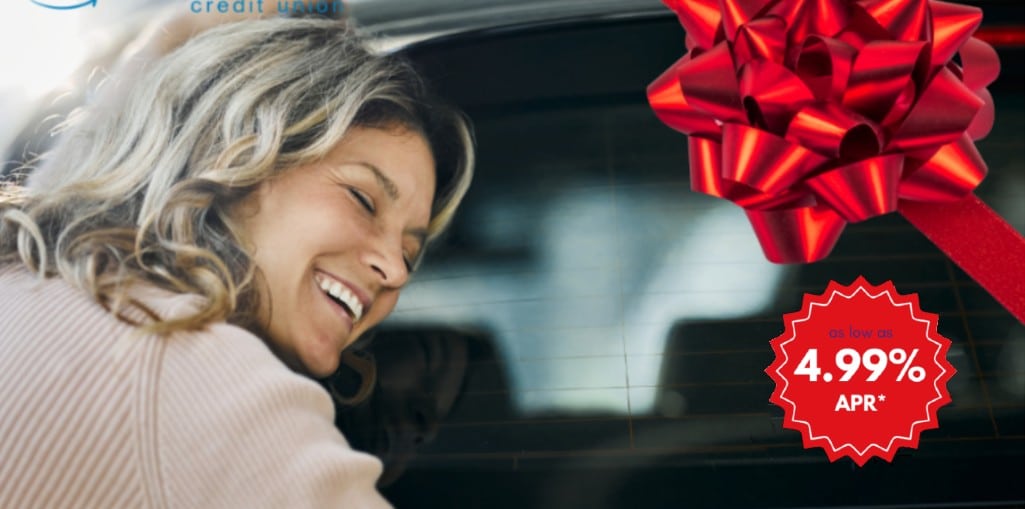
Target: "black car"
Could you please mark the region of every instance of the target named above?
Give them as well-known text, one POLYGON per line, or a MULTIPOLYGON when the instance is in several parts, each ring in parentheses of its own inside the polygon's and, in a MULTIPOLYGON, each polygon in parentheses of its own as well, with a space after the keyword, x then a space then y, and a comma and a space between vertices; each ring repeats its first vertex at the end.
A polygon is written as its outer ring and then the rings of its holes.
MULTIPOLYGON (((1025 328, 900 215, 892 214, 849 225, 827 259, 804 266, 767 263, 739 206, 690 191, 686 138, 658 121, 645 98, 645 87, 685 53, 685 34, 674 14, 659 2, 630 2, 451 2, 431 8, 372 2, 354 5, 353 14, 389 36, 381 46, 407 53, 445 97, 466 109, 476 125, 479 154, 477 178, 453 229, 417 275, 389 322, 394 328, 441 327, 469 345, 465 382, 451 412, 385 493, 399 507, 693 508, 697 507, 1021 507, 1025 499, 1025 328), (830 463, 821 449, 803 449, 799 432, 782 428, 783 410, 768 402, 775 384, 762 372, 774 359, 768 342, 783 331, 782 314, 800 310, 804 293, 822 294, 831 279, 847 285, 861 274, 875 285, 891 280, 901 293, 918 293, 922 309, 939 314, 939 332, 953 342, 947 359, 958 371, 948 385, 953 402, 939 410, 939 428, 923 432, 918 449, 901 449, 891 463, 876 458, 860 468, 846 458, 830 463)), ((979 34, 995 43, 1003 65, 1000 77, 990 88, 997 107, 995 128, 978 146, 991 172, 976 192, 1019 232, 1025 231, 1025 191, 1022 6, 1019 2, 981 2, 985 20, 979 34)))

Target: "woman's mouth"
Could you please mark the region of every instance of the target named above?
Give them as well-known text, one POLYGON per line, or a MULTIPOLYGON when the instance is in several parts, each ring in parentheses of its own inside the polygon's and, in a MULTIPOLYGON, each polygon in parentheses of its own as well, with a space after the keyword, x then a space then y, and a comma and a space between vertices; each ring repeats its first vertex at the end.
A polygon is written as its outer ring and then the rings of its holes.
POLYGON ((358 322, 362 317, 364 313, 364 307, 356 295, 340 282, 318 272, 315 276, 315 281, 323 293, 329 298, 344 309, 352 319, 353 323, 358 322))

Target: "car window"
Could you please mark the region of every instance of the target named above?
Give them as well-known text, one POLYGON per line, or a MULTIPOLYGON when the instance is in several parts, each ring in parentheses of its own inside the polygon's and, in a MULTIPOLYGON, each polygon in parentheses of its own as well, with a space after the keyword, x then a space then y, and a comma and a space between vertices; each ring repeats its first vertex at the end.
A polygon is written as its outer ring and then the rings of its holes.
MULTIPOLYGON (((413 48, 409 54, 448 98, 467 109, 476 125, 479 159, 477 178, 451 232, 434 249, 389 322, 392 326, 462 326, 471 345, 463 392, 435 435, 385 493, 399 506, 434 507, 919 507, 1022 502, 1025 328, 897 213, 848 226, 829 258, 810 265, 778 265, 766 262, 741 208, 689 190, 686 138, 657 121, 646 102, 644 87, 683 53, 683 34, 675 19, 667 17, 617 22, 578 23, 453 38, 413 48), (820 449, 804 450, 799 432, 782 428, 783 411, 768 401, 774 384, 762 371, 774 360, 768 341, 782 332, 782 314, 799 310, 804 293, 822 293, 831 279, 848 285, 860 274, 876 285, 890 279, 901 293, 918 293, 923 309, 940 315, 939 332, 954 342, 947 358, 959 372, 948 385, 954 402, 939 411, 939 428, 923 432, 919 449, 902 449, 891 464, 877 459, 859 469, 847 458, 831 464, 820 449)), ((999 47, 1004 66, 1000 80, 991 87, 998 108, 993 132, 978 145, 991 171, 977 193, 1020 232, 1025 230, 1025 162, 1021 148, 1025 109, 1021 94, 1022 48, 999 47)))

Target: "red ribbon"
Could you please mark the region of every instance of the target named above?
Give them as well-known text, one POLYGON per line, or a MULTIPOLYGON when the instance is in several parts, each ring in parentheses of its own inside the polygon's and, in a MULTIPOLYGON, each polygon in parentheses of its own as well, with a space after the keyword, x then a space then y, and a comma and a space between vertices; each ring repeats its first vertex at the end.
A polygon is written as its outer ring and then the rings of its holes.
POLYGON ((1025 324, 1025 239, 972 194, 988 171, 973 142, 987 135, 993 124, 993 101, 986 88, 998 76, 999 62, 994 48, 972 36, 982 21, 981 9, 934 0, 663 0, 677 14, 686 32, 688 53, 648 86, 648 100, 661 121, 689 136, 692 190, 730 200, 744 208, 768 260, 778 263, 808 263, 827 257, 846 225, 897 210, 1025 324))

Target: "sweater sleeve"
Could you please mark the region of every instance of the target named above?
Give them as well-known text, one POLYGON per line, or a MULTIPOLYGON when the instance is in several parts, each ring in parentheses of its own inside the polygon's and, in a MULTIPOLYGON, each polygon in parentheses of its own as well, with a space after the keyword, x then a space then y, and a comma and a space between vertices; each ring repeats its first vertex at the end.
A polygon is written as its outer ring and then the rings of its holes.
POLYGON ((383 467, 375 457, 353 450, 333 424, 334 411, 329 395, 316 383, 287 369, 258 338, 238 327, 220 324, 201 333, 181 334, 166 338, 154 390, 155 458, 160 486, 154 488, 171 508, 322 508, 371 509, 391 507, 374 488, 383 467))

